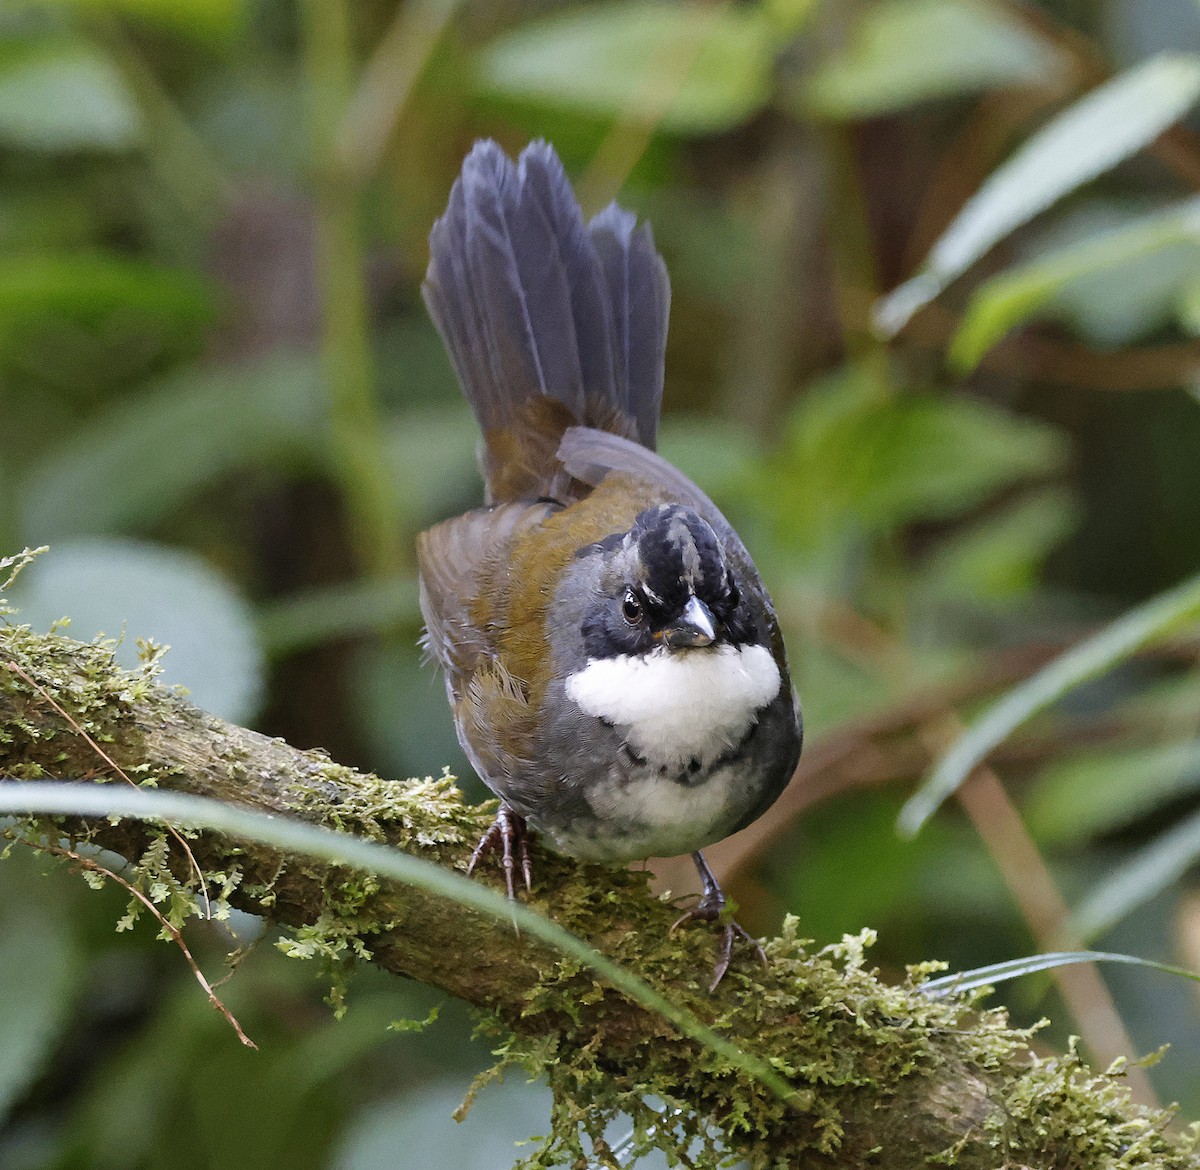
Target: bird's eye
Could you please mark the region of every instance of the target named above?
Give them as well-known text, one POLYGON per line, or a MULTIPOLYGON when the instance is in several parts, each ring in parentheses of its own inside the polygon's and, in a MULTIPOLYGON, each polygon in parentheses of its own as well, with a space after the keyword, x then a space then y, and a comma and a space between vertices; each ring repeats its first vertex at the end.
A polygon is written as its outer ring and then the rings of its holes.
POLYGON ((636 625, 642 621, 644 611, 642 603, 632 590, 627 590, 624 596, 622 607, 623 616, 626 622, 631 625, 636 625))

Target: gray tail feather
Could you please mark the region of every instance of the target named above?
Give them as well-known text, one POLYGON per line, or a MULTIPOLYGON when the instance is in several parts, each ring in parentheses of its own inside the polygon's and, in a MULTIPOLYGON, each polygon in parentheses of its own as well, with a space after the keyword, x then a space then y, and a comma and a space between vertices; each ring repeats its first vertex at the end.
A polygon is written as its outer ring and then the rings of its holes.
POLYGON ((446 214, 435 223, 430 236, 430 261, 422 291, 464 391, 485 434, 519 430, 529 398, 546 396, 564 405, 575 423, 623 432, 654 449, 663 385, 663 366, 670 294, 668 276, 648 225, 636 228, 636 216, 612 204, 586 225, 554 148, 540 141, 528 145, 514 165, 495 142, 481 140, 471 151, 452 190, 446 214))

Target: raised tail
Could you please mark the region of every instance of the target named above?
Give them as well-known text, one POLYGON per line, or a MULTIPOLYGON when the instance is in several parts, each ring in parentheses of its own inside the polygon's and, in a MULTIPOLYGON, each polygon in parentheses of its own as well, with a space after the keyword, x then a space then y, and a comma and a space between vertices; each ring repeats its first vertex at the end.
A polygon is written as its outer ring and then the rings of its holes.
POLYGON ((662 395, 664 355, 670 296, 668 276, 647 223, 638 229, 635 215, 612 204, 586 224, 554 148, 540 141, 528 145, 515 165, 494 141, 474 145, 451 192, 447 211, 433 226, 423 296, 484 435, 483 467, 490 502, 546 494, 556 470, 554 455, 565 427, 581 424, 620 434, 654 449, 662 395))

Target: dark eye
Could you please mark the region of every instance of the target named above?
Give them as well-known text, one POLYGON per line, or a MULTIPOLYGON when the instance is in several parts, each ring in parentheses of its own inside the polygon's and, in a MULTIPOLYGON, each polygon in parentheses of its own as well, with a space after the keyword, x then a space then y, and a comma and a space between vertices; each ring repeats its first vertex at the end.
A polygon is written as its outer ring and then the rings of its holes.
POLYGON ((631 625, 636 625, 640 623, 643 617, 644 610, 641 602, 632 590, 626 590, 622 604, 622 614, 627 623, 631 625))

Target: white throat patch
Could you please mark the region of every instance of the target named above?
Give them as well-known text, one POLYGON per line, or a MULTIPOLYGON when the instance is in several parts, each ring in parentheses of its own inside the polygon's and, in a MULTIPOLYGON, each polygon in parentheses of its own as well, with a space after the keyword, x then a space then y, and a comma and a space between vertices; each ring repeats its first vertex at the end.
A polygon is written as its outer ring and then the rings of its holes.
POLYGON ((658 648, 645 655, 593 660, 566 680, 566 693, 585 713, 605 720, 624 730, 631 748, 656 767, 681 767, 696 758, 705 766, 742 739, 760 709, 776 696, 782 676, 768 648, 751 645, 739 647, 725 646, 677 651, 658 648))

